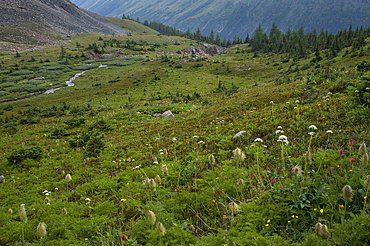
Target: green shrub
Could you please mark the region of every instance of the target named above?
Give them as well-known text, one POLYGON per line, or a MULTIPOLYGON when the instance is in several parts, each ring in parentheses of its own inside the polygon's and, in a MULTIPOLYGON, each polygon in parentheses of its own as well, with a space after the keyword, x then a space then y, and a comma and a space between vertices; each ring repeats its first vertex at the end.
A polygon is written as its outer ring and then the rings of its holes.
POLYGON ((11 93, 4 91, 0 91, 0 97, 3 96, 9 95, 11 93))
POLYGON ((85 123, 86 119, 84 118, 70 118, 72 119, 65 120, 64 123, 72 127, 76 127, 81 125, 85 123))
POLYGON ((12 71, 8 70, 2 70, 1 72, 0 70, 0 74, 8 74, 12 71))
POLYGON ((100 120, 96 121, 98 122, 92 123, 90 124, 88 128, 90 132, 91 131, 94 129, 96 129, 100 131, 108 131, 113 129, 110 124, 107 121, 103 120, 98 121, 100 120))
POLYGON ((28 75, 33 74, 33 72, 28 70, 17 70, 19 71, 15 71, 10 74, 12 76, 17 76, 28 75))
POLYGON ((8 163, 12 165, 16 165, 20 164, 23 160, 30 159, 39 161, 42 158, 43 154, 43 148, 39 146, 35 146, 25 149, 27 148, 22 148, 14 151, 7 157, 8 161, 8 163))
POLYGON ((54 129, 54 130, 50 136, 51 139, 59 139, 64 136, 68 136, 71 134, 68 132, 63 128, 58 128, 54 129))
POLYGON ((80 65, 73 68, 73 70, 84 70, 82 71, 88 70, 99 67, 99 64, 92 64, 90 65, 80 65))
POLYGON ((13 87, 17 85, 16 83, 12 82, 7 82, 0 84, 0 87, 3 88, 13 87))
POLYGON ((41 80, 30 80, 26 82, 26 84, 37 85, 39 85, 45 83, 45 81, 41 80))

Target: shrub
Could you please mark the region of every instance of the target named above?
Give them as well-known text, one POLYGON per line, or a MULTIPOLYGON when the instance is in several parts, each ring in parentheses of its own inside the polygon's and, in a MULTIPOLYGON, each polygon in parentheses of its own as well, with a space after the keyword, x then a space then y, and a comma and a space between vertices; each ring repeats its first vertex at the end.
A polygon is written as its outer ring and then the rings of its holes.
POLYGON ((39 85, 45 83, 45 81, 41 80, 30 80, 26 82, 26 84, 37 85, 39 85))
POLYGON ((11 93, 4 91, 0 91, 0 97, 3 96, 9 95, 11 93))
POLYGON ((63 128, 58 128, 54 129, 54 130, 50 136, 51 139, 58 139, 64 136, 68 136, 71 134, 68 132, 63 128))
POLYGON ((70 118, 72 119, 65 120, 64 123, 72 127, 76 127, 81 125, 84 124, 86 119, 84 118, 70 118))
POLYGON ((23 148, 13 151, 7 158, 9 164, 14 165, 20 164, 23 160, 30 159, 39 161, 42 157, 43 153, 43 149, 39 146, 33 146, 35 147, 27 148, 28 149, 23 148))

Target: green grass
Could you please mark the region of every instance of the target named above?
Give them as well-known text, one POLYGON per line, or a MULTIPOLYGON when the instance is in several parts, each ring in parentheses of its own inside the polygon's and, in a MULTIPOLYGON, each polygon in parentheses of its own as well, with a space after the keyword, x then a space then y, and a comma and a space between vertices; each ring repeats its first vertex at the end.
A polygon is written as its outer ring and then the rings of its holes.
POLYGON ((367 44, 364 57, 343 57, 345 50, 340 52, 334 62, 327 59, 323 50, 319 68, 314 64, 307 69, 301 69, 316 56, 312 54, 295 62, 284 54, 260 54, 254 58, 248 47, 232 50, 224 55, 195 60, 191 57, 170 53, 182 48, 192 48, 189 43, 181 42, 180 46, 168 41, 177 37, 149 36, 112 37, 93 34, 82 34, 72 38, 71 44, 65 48, 69 65, 60 64, 61 47, 22 54, 18 59, 11 55, 0 56, 1 71, 11 69, 11 73, 0 73, 0 82, 20 76, 45 76, 44 84, 25 78, 0 91, 0 100, 9 100, 30 94, 25 92, 12 92, 10 88, 36 88, 59 82, 58 88, 77 73, 101 62, 108 67, 93 67, 74 81, 75 86, 63 88, 53 93, 0 104, 0 175, 4 176, 5 182, 0 182, 1 215, 0 232, 2 245, 21 244, 21 224, 18 216, 20 204, 25 204, 28 218, 24 234, 26 244, 36 244, 40 241, 35 232, 38 222, 46 222, 48 235, 42 239, 43 245, 100 245, 105 244, 122 245, 121 236, 131 237, 124 245, 207 245, 270 245, 272 241, 276 245, 330 245, 345 244, 360 245, 368 242, 369 203, 363 204, 367 192, 363 184, 369 170, 358 151, 361 143, 370 144, 368 106, 361 106, 355 90, 366 97, 367 73, 356 70, 356 62, 369 59, 367 44), (96 43, 100 49, 106 42, 105 53, 123 52, 126 58, 105 59, 94 62, 80 56, 90 44, 96 43), (327 225, 334 236, 329 240, 318 240, 313 228, 317 222, 327 225), (166 229, 166 234, 162 237, 146 218, 150 209, 166 229), (346 184, 353 188, 353 200, 346 204, 341 191, 346 184), (122 47, 128 41, 140 42, 143 51, 122 47), (175 118, 161 118, 153 115, 170 109, 175 114, 175 118), (156 189, 146 187, 143 181, 147 177, 157 181, 156 189), (244 159, 234 155, 235 148, 240 148, 245 155, 244 159), (313 161, 305 163, 305 155, 309 149, 313 161), (296 165, 302 169, 301 175, 295 175, 292 170, 296 165), (276 141, 283 134, 287 137, 289 144, 276 141), (246 131, 241 138, 233 138, 239 131, 246 131), (71 174, 72 180, 67 183, 65 174, 71 174), (160 49, 167 51, 167 57, 158 53, 160 49), (163 164, 168 168, 168 176, 163 173, 163 164), (117 48, 114 39, 120 41, 122 46, 117 48), (229 207, 234 201, 240 209, 229 207), (216 162, 208 161, 212 153, 216 162), (37 62, 26 62, 33 56, 37 62), (63 214, 63 207, 69 213, 63 214), (11 207, 13 214, 7 212, 11 207))
POLYGON ((123 19, 111 17, 101 17, 105 19, 106 19, 115 24, 119 26, 123 29, 127 31, 128 31, 134 35, 156 35, 160 33, 142 24, 132 20, 123 19))

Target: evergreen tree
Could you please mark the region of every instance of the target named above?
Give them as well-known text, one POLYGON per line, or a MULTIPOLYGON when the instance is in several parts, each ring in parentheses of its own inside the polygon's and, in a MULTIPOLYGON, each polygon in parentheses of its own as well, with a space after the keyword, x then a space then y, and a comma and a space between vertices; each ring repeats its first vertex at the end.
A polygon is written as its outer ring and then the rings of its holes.
POLYGON ((126 17, 124 13, 122 16, 122 19, 126 19, 126 17))
POLYGON ((219 35, 217 33, 216 38, 215 42, 216 44, 216 45, 220 46, 221 44, 221 39, 219 35))
POLYGON ((214 43, 214 32, 212 28, 209 38, 210 37, 211 44, 212 43, 214 43))
POLYGON ((246 40, 245 38, 244 43, 249 43, 250 41, 249 33, 248 35, 247 33, 246 40))

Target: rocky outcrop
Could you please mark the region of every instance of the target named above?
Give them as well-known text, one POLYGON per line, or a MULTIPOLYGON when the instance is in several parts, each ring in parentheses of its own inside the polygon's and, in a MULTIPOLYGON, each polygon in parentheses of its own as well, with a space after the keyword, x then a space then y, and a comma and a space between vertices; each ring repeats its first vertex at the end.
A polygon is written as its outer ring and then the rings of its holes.
POLYGON ((63 33, 69 34, 86 33, 98 33, 104 35, 127 35, 127 32, 122 29, 118 26, 104 19, 98 17, 98 15, 78 7, 69 0, 0 0, 0 26, 5 26, 18 25, 24 23, 37 22, 41 22, 51 26, 59 30, 63 33))
POLYGON ((203 57, 206 56, 215 56, 220 54, 224 52, 225 49, 221 47, 208 45, 209 44, 199 44, 197 48, 195 49, 185 49, 183 52, 184 54, 189 55, 194 55, 203 57))

